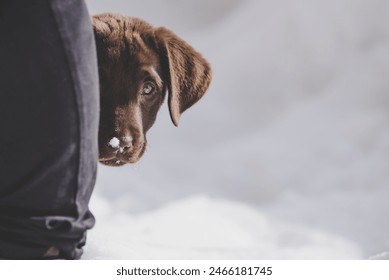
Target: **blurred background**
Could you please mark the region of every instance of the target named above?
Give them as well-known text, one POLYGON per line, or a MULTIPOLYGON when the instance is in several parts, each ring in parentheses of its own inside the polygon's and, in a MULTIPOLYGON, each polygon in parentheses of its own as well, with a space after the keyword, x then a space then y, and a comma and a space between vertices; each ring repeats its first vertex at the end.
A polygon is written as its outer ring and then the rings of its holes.
POLYGON ((139 163, 118 168, 99 166, 97 185, 90 205, 97 219, 97 226, 90 232, 85 259, 359 259, 388 257, 389 239, 389 1, 383 0, 153 0, 86 0, 90 13, 116 12, 141 18, 156 26, 166 26, 190 43, 211 62, 214 72, 214 79, 208 92, 200 102, 183 114, 178 129, 172 125, 165 103, 156 123, 148 134, 149 148, 139 163))

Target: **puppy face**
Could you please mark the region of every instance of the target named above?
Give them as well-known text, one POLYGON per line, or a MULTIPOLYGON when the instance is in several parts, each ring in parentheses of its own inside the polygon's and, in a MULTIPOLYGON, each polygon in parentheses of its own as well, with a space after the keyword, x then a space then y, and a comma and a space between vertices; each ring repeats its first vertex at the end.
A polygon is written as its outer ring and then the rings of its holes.
POLYGON ((183 112, 199 100, 204 94, 211 80, 211 69, 206 60, 189 45, 170 31, 164 28, 154 28, 140 19, 131 18, 116 14, 101 14, 92 18, 95 34, 98 59, 100 82, 100 102, 101 106, 99 134, 99 161, 104 164, 112 166, 118 166, 138 161, 145 151, 147 142, 146 134, 155 121, 158 111, 162 104, 167 92, 170 116, 173 122, 177 127, 179 118, 183 112))

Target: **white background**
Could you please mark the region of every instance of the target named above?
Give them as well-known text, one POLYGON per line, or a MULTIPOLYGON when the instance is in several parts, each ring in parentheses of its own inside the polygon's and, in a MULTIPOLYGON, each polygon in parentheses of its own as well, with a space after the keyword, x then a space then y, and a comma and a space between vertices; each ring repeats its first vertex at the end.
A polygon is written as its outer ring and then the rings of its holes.
POLYGON ((214 80, 206 96, 182 116, 179 129, 171 124, 166 107, 159 113, 158 120, 148 134, 149 148, 140 163, 119 168, 99 167, 98 180, 90 206, 97 219, 96 227, 89 232, 87 249, 83 259, 344 259, 389 258, 389 189, 389 0, 261 0, 161 1, 87 0, 90 13, 117 12, 142 18, 157 26, 165 26, 173 30, 203 54, 214 67, 214 80))

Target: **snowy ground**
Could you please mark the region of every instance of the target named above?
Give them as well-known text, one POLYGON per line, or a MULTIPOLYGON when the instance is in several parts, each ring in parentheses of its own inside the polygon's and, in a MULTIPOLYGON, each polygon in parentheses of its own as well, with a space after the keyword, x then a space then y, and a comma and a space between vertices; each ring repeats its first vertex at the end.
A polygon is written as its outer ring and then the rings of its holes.
POLYGON ((99 166, 98 181, 90 206, 97 219, 97 226, 90 232, 85 259, 344 259, 389 258, 389 188, 389 1, 383 0, 271 0, 216 0, 186 1, 170 0, 114 1, 88 0, 91 14, 113 11, 143 18, 156 25, 165 25, 186 39, 209 59, 214 69, 214 82, 205 98, 183 115, 178 129, 171 124, 166 108, 160 112, 158 120, 148 135, 150 146, 140 164, 118 168, 99 166))

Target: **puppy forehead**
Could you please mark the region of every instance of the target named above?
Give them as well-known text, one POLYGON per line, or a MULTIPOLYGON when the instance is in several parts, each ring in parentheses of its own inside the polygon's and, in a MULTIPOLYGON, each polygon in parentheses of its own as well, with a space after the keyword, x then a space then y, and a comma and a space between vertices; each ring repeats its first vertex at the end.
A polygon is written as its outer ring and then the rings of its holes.
POLYGON ((121 51, 125 53, 121 55, 129 56, 130 59, 140 66, 149 64, 155 68, 157 68, 159 63, 159 58, 155 48, 155 43, 152 36, 148 34, 141 34, 136 30, 128 30, 124 33, 124 37, 123 39, 124 43, 124 47, 121 51))
POLYGON ((143 48, 139 49, 135 52, 130 53, 129 58, 130 63, 128 67, 131 69, 131 68, 140 74, 147 74, 151 76, 157 76, 161 75, 159 74, 161 67, 159 57, 157 53, 153 51, 146 47, 147 48, 143 48))
POLYGON ((124 18, 116 15, 105 18, 106 21, 98 22, 100 27, 105 26, 108 28, 104 28, 104 43, 110 58, 114 60, 124 59, 125 57, 138 58, 139 60, 156 59, 156 48, 155 30, 152 26, 145 22, 136 18, 124 18))
POLYGON ((148 44, 145 41, 145 35, 144 33, 142 38, 142 36, 139 32, 132 30, 126 30, 123 35, 123 41, 125 42, 125 46, 128 52, 135 53, 141 51, 147 51, 149 48, 148 44))

